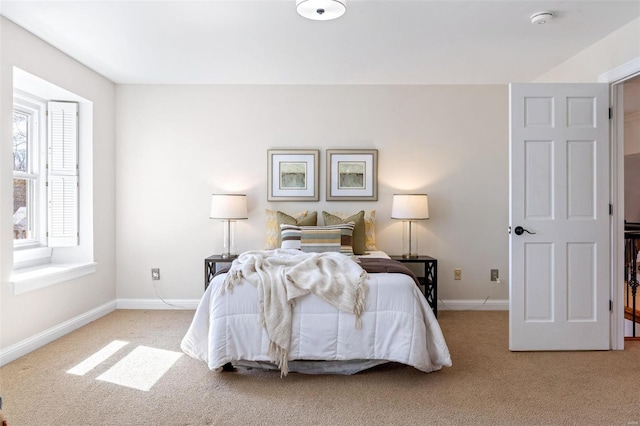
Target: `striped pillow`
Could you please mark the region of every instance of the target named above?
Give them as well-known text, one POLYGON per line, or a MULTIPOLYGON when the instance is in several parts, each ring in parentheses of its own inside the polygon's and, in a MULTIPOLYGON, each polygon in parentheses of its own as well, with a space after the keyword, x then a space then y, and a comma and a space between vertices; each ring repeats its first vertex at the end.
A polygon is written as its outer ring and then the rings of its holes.
POLYGON ((307 252, 322 252, 333 251, 342 253, 346 255, 353 256, 352 240, 353 229, 355 225, 352 221, 344 224, 325 226, 298 226, 285 224, 281 224, 282 248, 297 249, 307 252))
POLYGON ((325 227, 315 227, 311 229, 301 229, 301 235, 300 246, 301 250, 308 253, 337 252, 341 252, 341 229, 327 229, 325 227), (319 228, 325 228, 325 229, 317 229, 319 228))
POLYGON ((352 222, 354 223, 353 238, 353 248, 354 254, 359 254, 357 255, 365 254, 366 250, 365 229, 364 217, 365 213, 364 210, 348 217, 343 217, 331 214, 323 210, 324 225, 334 225, 352 222))
POLYGON ((301 242, 301 235, 302 231, 300 226, 285 224, 280 224, 281 232, 281 248, 286 249, 301 249, 300 240, 301 242))
POLYGON ((362 211, 354 215, 337 212, 331 213, 323 212, 324 220, 324 225, 346 222, 353 220, 356 225, 354 229, 354 254, 366 254, 365 251, 374 251, 378 250, 376 245, 375 226, 375 219, 376 211, 372 209, 369 213, 362 211), (359 215, 364 212, 363 223, 364 231, 359 230, 359 215), (360 253, 357 251, 363 251, 360 253))

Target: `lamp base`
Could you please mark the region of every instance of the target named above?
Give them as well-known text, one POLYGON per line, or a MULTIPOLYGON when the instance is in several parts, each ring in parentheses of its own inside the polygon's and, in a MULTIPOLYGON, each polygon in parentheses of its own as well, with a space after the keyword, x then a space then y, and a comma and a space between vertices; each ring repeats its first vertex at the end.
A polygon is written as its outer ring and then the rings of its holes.
POLYGON ((417 233, 417 227, 413 225, 412 220, 404 220, 403 223, 403 241, 402 258, 409 259, 414 259, 418 257, 417 252, 418 254, 417 233))
POLYGON ((237 256, 236 252, 235 231, 236 220, 222 220, 223 228, 223 242, 222 253, 221 257, 224 259, 229 259, 233 258, 237 256))

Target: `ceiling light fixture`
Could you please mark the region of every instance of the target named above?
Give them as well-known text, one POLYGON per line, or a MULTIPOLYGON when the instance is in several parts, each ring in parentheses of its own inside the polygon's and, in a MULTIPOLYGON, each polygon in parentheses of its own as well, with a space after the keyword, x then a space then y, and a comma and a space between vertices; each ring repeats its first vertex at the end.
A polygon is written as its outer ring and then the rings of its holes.
POLYGON ((548 11, 543 11, 541 12, 537 12, 532 15, 531 15, 530 19, 532 24, 544 24, 551 21, 553 18, 553 13, 548 11))
POLYGON ((315 20, 323 20, 321 21, 336 19, 343 15, 346 11, 346 0, 296 0, 296 8, 298 13, 305 18, 315 20))

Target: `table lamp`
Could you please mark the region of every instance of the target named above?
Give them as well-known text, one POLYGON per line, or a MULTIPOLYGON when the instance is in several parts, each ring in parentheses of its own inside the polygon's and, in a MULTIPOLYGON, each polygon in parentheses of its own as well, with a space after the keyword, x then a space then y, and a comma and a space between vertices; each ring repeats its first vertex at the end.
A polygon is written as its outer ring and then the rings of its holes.
POLYGON ((210 216, 211 219, 218 219, 222 220, 223 226, 223 245, 222 258, 231 258, 238 254, 236 253, 235 232, 235 223, 237 220, 248 219, 246 195, 242 194, 212 194, 210 216))
POLYGON ((427 194, 394 194, 392 204, 391 219, 403 220, 403 258, 417 258, 418 254, 416 232, 416 227, 411 225, 414 221, 429 219, 429 211, 427 194))

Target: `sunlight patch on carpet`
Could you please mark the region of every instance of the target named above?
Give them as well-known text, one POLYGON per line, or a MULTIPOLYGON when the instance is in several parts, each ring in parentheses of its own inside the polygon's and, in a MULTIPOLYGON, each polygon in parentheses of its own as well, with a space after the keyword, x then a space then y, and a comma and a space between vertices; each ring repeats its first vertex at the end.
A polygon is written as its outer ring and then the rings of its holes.
POLYGON ((165 374, 182 355, 182 353, 142 346, 138 346, 110 369, 96 379, 144 391, 149 391, 154 384, 165 374))
POLYGON ((67 373, 82 376, 90 371, 110 357, 122 348, 128 344, 128 342, 115 340, 80 363, 67 371, 67 373))

